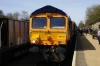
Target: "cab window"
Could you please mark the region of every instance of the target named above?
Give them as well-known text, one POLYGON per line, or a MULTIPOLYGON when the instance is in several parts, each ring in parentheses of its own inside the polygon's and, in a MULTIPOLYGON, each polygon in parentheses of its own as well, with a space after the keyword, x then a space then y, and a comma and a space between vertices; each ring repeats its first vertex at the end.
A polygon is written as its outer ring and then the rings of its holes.
POLYGON ((47 18, 43 17, 42 18, 36 17, 37 18, 33 18, 32 21, 32 28, 46 28, 47 26, 47 18))
POLYGON ((61 17, 53 17, 51 18, 50 19, 50 28, 65 28, 65 23, 66 25, 65 21, 65 18, 61 17))

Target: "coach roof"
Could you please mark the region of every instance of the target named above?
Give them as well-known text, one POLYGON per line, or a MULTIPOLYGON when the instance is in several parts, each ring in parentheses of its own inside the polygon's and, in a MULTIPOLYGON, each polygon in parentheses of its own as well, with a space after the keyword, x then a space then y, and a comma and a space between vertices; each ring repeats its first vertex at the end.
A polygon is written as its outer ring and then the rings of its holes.
POLYGON ((58 13, 64 15, 68 16, 67 15, 64 11, 63 11, 55 7, 48 5, 46 6, 45 6, 34 11, 31 15, 32 17, 32 15, 36 15, 40 13, 45 13, 49 12, 54 13, 58 13))

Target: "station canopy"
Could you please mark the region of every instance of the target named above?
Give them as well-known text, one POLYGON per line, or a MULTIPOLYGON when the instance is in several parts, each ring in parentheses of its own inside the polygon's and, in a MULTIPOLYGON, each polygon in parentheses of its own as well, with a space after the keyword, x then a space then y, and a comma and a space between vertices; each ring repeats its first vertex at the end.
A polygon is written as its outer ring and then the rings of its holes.
POLYGON ((40 13, 47 13, 48 12, 53 13, 57 13, 67 16, 67 14, 63 11, 55 7, 48 5, 46 6, 45 6, 34 11, 31 15, 31 16, 36 15, 40 13))

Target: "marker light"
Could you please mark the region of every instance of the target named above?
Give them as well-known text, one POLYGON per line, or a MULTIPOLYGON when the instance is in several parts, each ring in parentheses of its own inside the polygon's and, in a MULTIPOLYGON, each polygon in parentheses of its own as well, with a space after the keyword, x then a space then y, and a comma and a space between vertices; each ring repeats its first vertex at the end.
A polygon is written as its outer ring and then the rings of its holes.
POLYGON ((48 13, 47 16, 50 17, 51 17, 51 13, 48 13))
POLYGON ((37 40, 33 40, 32 43, 34 43, 38 44, 40 42, 37 40))

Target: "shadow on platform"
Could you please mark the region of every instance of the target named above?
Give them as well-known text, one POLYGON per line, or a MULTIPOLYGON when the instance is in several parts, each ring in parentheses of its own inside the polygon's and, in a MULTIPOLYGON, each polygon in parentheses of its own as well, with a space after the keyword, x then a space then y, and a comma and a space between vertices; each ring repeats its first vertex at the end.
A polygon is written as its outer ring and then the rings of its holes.
MULTIPOLYGON (((87 38, 83 35, 78 34, 77 37, 77 41, 76 45, 77 43, 76 51, 85 50, 96 50, 94 46, 91 44, 89 40, 87 40, 87 38), (83 49, 83 47, 84 47, 84 48, 83 49)), ((91 38, 92 38, 92 37, 91 36, 91 38)))

